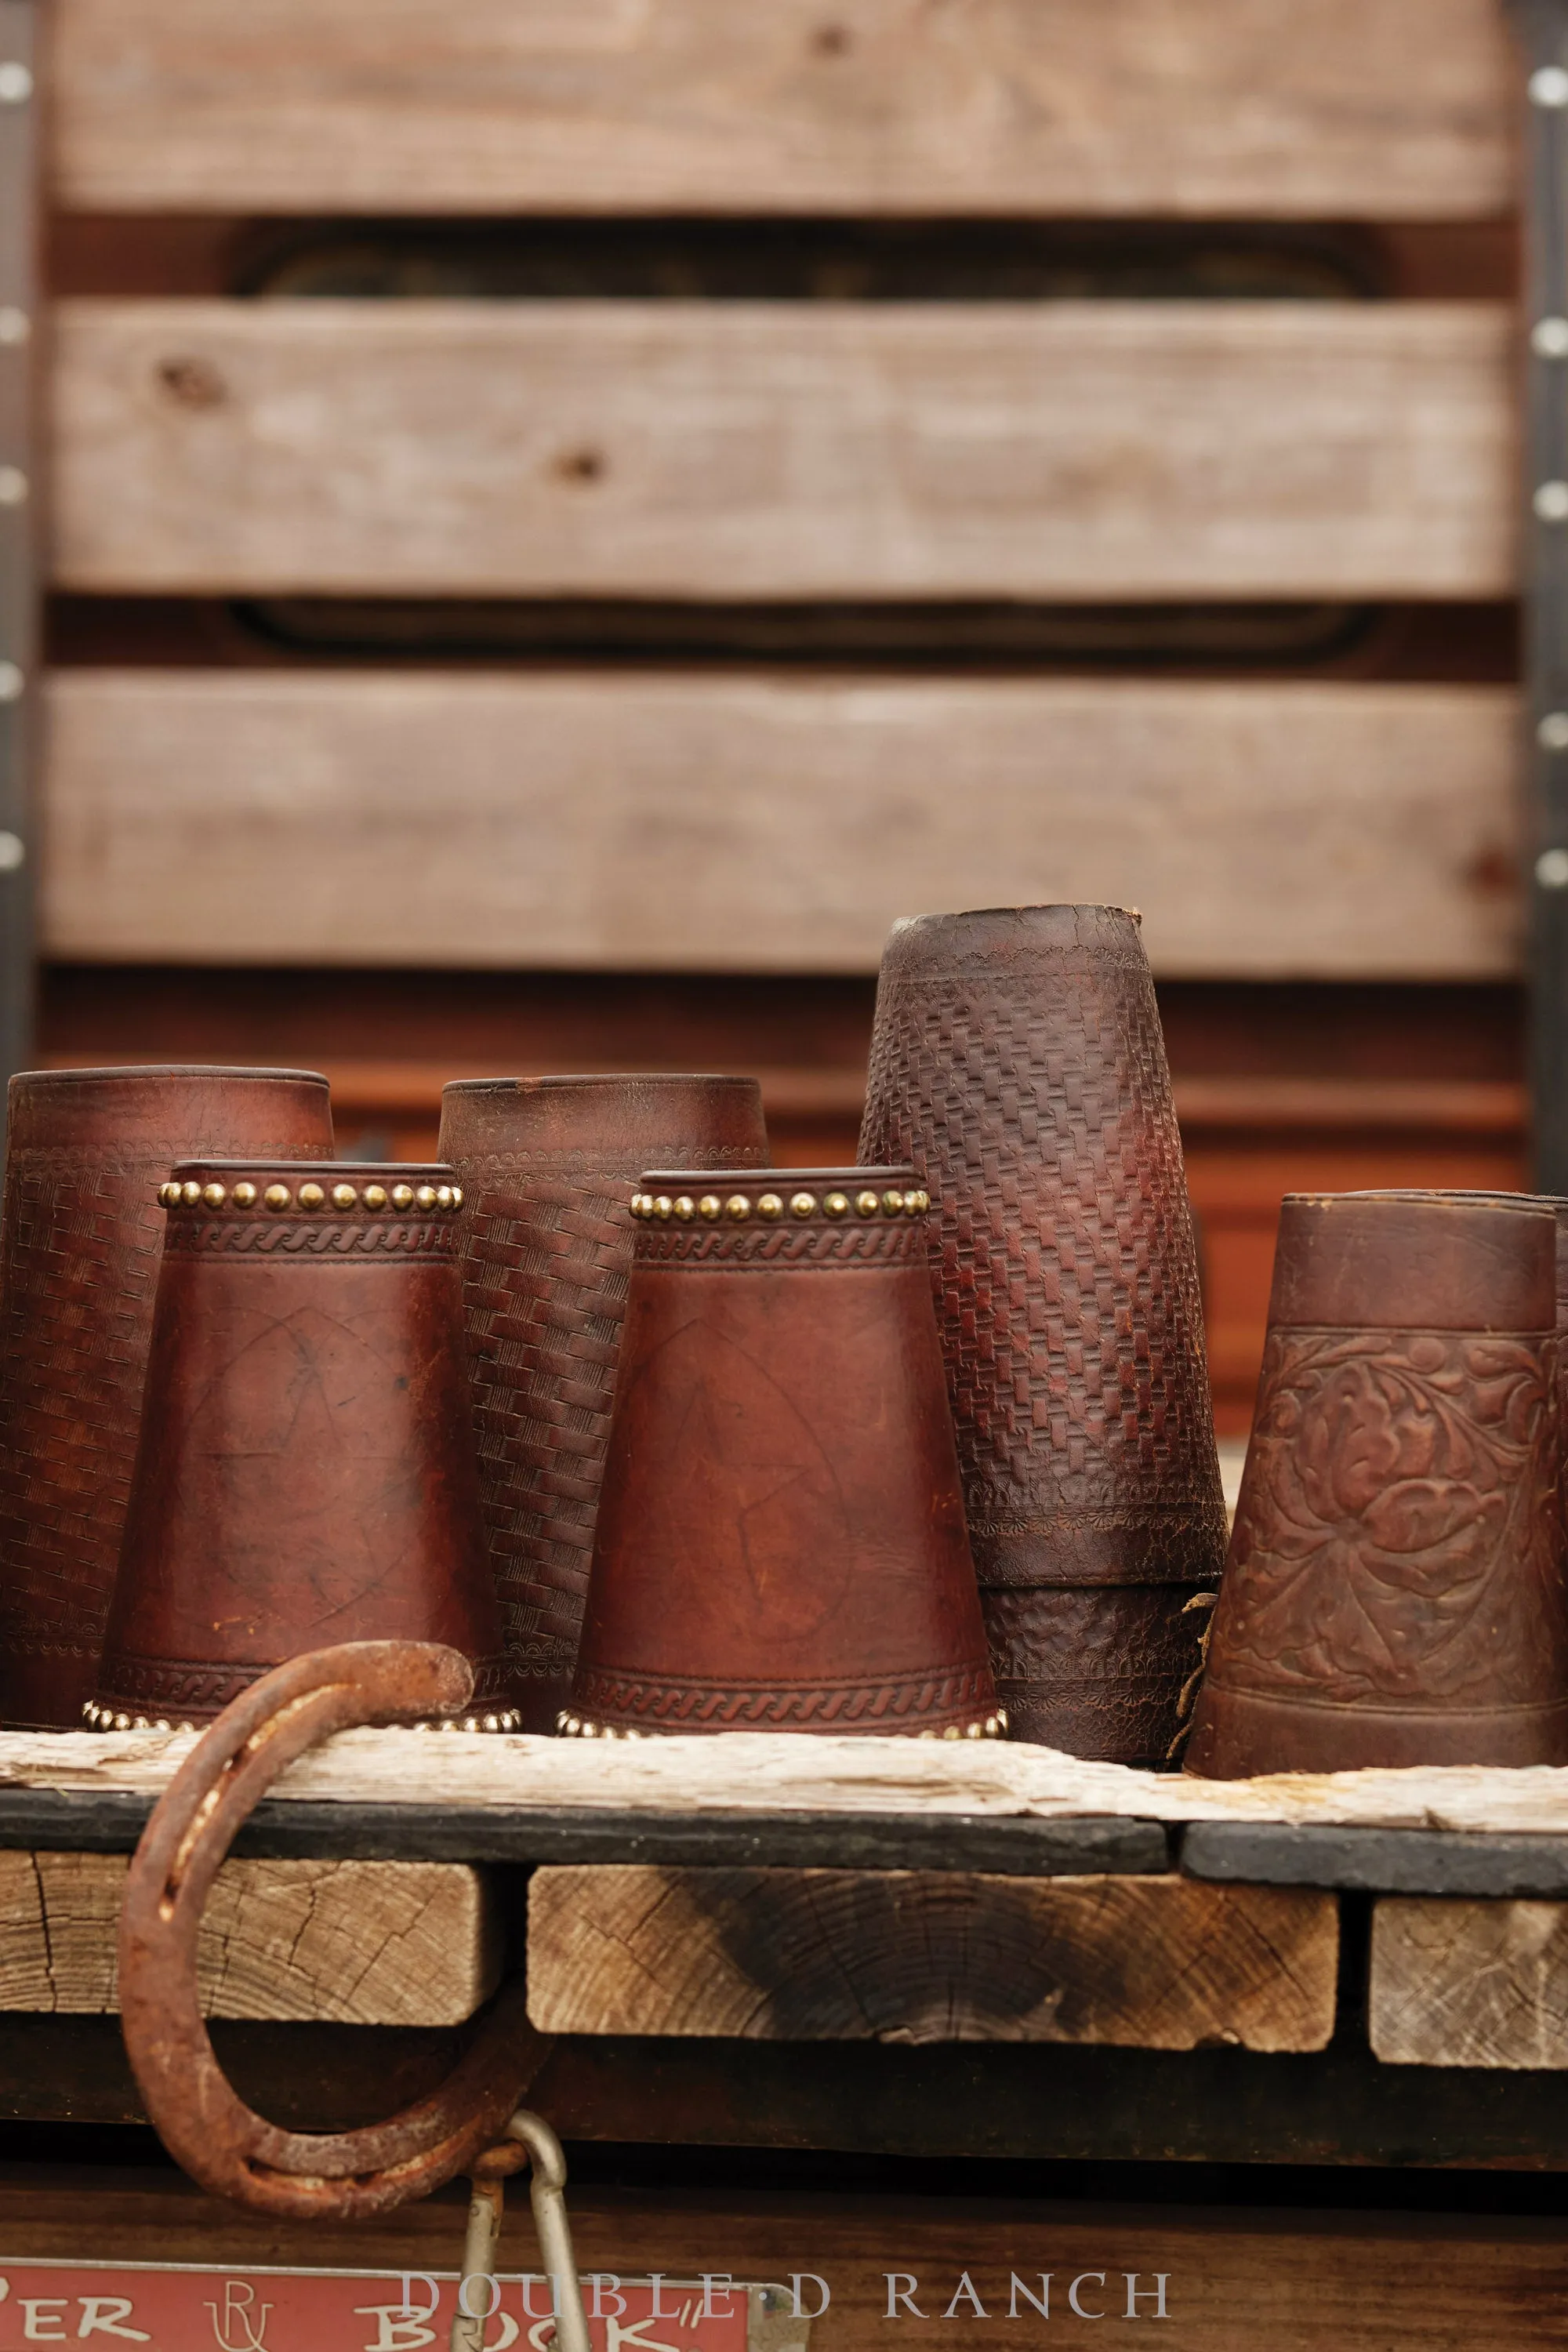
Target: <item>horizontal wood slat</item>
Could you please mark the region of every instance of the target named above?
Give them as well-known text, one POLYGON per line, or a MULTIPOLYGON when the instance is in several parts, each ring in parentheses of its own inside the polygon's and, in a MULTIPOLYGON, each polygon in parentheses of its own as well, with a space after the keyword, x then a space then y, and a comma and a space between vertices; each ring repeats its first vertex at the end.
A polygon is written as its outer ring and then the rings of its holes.
POLYGON ((1496 597, 1515 587, 1513 325, 1506 307, 1459 303, 693 304, 675 302, 86 301, 60 306, 53 372, 53 577, 76 591, 784 598, 1496 597))
POLYGON ((49 681, 42 889, 46 951, 67 959, 871 971, 895 917, 925 908, 1039 899, 1105 899, 1141 906, 1154 966, 1164 974, 1490 976, 1517 969, 1512 692, 1496 688, 763 678, 707 675, 66 671, 49 681))
POLYGON ((182 0, 58 0, 54 16, 58 194, 88 208, 363 212, 670 210, 1463 217, 1506 210, 1512 189, 1509 58, 1500 0, 1126 0, 1096 8, 1077 1, 771 0, 766 9, 735 8, 731 1, 478 0, 444 10, 419 0, 258 0, 242 8, 182 0))
MULTIPOLYGON (((361 2025, 447 2025, 466 2021, 494 1990, 500 1975, 500 1936, 493 1897, 481 1874, 459 1864, 240 1859, 223 1864, 206 1905, 198 1944, 198 1977, 204 2013, 228 2019, 330 2020, 361 2025)), ((129 1862, 122 1854, 9 1850, 0 1853, 0 2011, 91 2014, 118 2011, 117 1932, 129 1862)))
POLYGON ((546 1867, 535 1873, 529 1893, 529 2015, 542 2032, 695 2036, 769 2040, 1106 2043, 1180 2050, 1219 2042, 1257 2051, 1317 2051, 1332 2033, 1338 1956, 1337 1899, 1312 1891, 1210 1887, 1175 1877, 1041 1879, 897 1872, 760 1869, 670 1869, 613 1864, 603 1868, 546 1867))

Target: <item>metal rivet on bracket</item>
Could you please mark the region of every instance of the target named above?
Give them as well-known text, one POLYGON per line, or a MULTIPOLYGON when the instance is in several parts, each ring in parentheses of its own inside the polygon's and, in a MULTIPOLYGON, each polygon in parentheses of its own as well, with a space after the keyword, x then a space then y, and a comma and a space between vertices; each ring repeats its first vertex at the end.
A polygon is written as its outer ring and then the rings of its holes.
POLYGON ((0 104, 19 105, 26 103, 33 95, 34 79, 27 66, 19 60, 11 59, 0 61, 0 104))
POLYGON ((1534 870, 1537 884, 1544 889, 1560 890, 1568 886, 1568 849, 1554 847, 1542 852, 1537 858, 1534 870))
POLYGON ((1560 65, 1544 65, 1531 73, 1528 85, 1528 94, 1531 103, 1541 108, 1559 110, 1568 107, 1568 70, 1560 65))
POLYGON ((31 322, 26 311, 15 305, 0 305, 0 347, 15 347, 27 343, 31 331, 31 322))
POLYGON ((1552 360, 1568 359, 1568 318, 1552 314, 1539 320, 1531 330, 1531 347, 1536 356, 1552 360))
POLYGON ((14 702, 21 697, 25 684, 24 672, 18 664, 8 659, 0 659, 0 703, 14 702))
POLYGON ((11 873, 20 869, 26 859, 26 846, 21 837, 13 831, 0 829, 0 873, 11 873))
POLYGON ((1554 752, 1568 750, 1568 709, 1550 711, 1541 719, 1536 729, 1537 740, 1542 749, 1554 752))
POLYGON ((1532 502, 1534 513, 1540 520, 1555 524, 1568 520, 1568 480, 1552 479, 1542 483, 1535 491, 1532 502))

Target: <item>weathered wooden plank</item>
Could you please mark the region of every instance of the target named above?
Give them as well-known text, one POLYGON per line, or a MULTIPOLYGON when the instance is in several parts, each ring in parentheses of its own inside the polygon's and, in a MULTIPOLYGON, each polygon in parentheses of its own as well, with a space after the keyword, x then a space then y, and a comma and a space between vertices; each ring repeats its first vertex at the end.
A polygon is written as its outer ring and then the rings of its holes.
MULTIPOLYGON (((749 2335, 756 2352, 781 2342, 866 2352, 894 2344, 930 2352, 952 2343, 1079 2342, 1079 2319, 1103 2313, 1108 2342, 1124 2341, 1129 2311, 1171 2352, 1384 2352, 1409 2346, 1434 2352, 1559 2352, 1568 2262, 1560 2219, 1544 2213, 1321 2211, 998 2194, 974 2171, 868 2194, 865 2166, 847 2177, 823 2158, 813 2190, 671 2189, 623 2158, 616 2187, 574 2183, 569 2193, 580 2270, 605 2274, 606 2315, 612 2279, 665 2278, 664 2310, 680 2312, 675 2283, 712 2276, 714 2321, 679 2325, 682 2343, 742 2339, 744 2299, 726 2300, 726 2281, 784 2281, 782 2313, 749 2335), (802 2313, 816 2310, 822 2279, 833 2300, 821 2322, 792 2319, 786 2282, 803 2269, 802 2313), (909 2299, 889 2310, 889 2279, 909 2299)), ((374 2342, 384 2308, 392 2342, 417 2340, 416 2324, 394 2332, 405 2271, 454 2279, 462 2214, 447 2198, 426 2199, 360 2224, 270 2218, 198 2195, 172 2170, 96 2171, 36 2161, 10 2166, 0 2188, 0 2218, 9 2263, 191 2263, 216 2267, 200 2299, 216 2301, 226 2272, 258 2280, 257 2302, 272 2301, 267 2344, 345 2342, 350 2331, 290 2326, 290 2280, 268 2271, 326 2268, 365 2276, 353 2343, 374 2342)), ((24 2317, 37 2318, 35 2340, 79 2341, 84 2279, 39 2284, 20 2272, 10 2295, 19 2343, 24 2317), (68 2294, 64 2312, 26 2309, 26 2296, 68 2294)), ((520 2273, 534 2257, 526 2215, 514 2221, 510 2219, 491 2341, 529 2329, 520 2273)), ((142 2291, 134 2275, 113 2285, 132 2299, 142 2291)))
POLYGON ((1207 1887, 1173 1876, 1026 1880, 991 1875, 765 1869, 667 1869, 614 1866, 542 1868, 529 1887, 529 2014, 539 2032, 799 2041, 1037 2041, 1187 2050, 1214 2040, 1256 2051, 1321 2050, 1333 2031, 1338 1951, 1336 1900, 1318 1892, 1207 1887))
POLYGON ((53 355, 53 577, 86 591, 795 597, 1494 596, 1515 588, 1513 320, 1503 306, 1462 303, 1077 302, 1045 304, 132 302, 89 299, 60 306, 53 355))
POLYGON ((1119 0, 1115 8, 1084 8, 1079 0, 978 0, 934 10, 913 0, 778 0, 759 14, 714 0, 478 0, 445 12, 422 0, 260 0, 240 11, 196 0, 61 0, 54 13, 57 193, 69 205, 136 211, 407 211, 412 194, 422 212, 662 210, 1444 217, 1492 215, 1513 200, 1510 62, 1500 9, 1486 0, 1119 0))
POLYGON ((1374 2053, 1384 2063, 1429 2066, 1523 2069, 1568 2069, 1568 1903, 1547 1901, 1480 1901, 1391 1898, 1374 1906, 1370 1986, 1370 2034, 1374 2053))
MULTIPOLYGON (((355 2024, 438 2025, 464 2021, 486 2000, 499 1978, 500 1939, 492 1903, 478 1872, 450 1864, 249 1860, 226 1862, 220 1870, 203 1917, 198 1966, 204 2011, 221 2018, 329 2020, 355 2024)), ((0 1852, 0 2010, 87 2014, 113 2011, 118 2006, 116 1939, 127 1862, 111 1853, 0 1852)))
POLYGON ((65 671, 50 680, 42 898, 46 950, 62 957, 284 962, 874 971, 891 920, 924 908, 1069 898, 1140 904, 1154 969, 1163 974, 1490 977, 1517 970, 1512 691, 1481 688, 982 680, 819 680, 593 675, 65 671))
MULTIPOLYGON (((1500 2172, 1568 2171, 1568 2111, 1552 2074, 1384 2067, 1357 2034, 1342 2034, 1323 2052, 1290 2056, 1223 2048, 1167 2053, 1055 2043, 792 2043, 611 2037, 541 2038, 524 2097, 567 2138, 656 2150, 661 2147, 812 2148, 939 2161, 946 2194, 987 2185, 952 2168, 965 2158, 1071 2161, 1488 2168, 1500 2172)), ((212 2037, 237 2091, 259 2111, 292 2128, 324 2131, 371 2122, 434 2090, 454 2063, 466 2030, 214 2021, 212 2037)), ((0 2013, 0 2120, 137 2125, 146 2120, 115 2018, 0 2013)), ((358 2242, 312 2220, 307 2261, 359 2260, 358 2242)), ((11 2166, 0 2184, 0 2221, 8 2252, 18 2251, 12 2192, 41 2168, 11 2166)), ((452 2203, 439 2197, 402 2210, 406 2230, 438 2224, 451 2245, 452 2203)), ((527 2261, 527 2218, 508 2220, 507 2269, 527 2261)), ((197 2204, 193 2229, 212 2231, 217 2212, 174 2172, 162 2175, 197 2204)), ((798 2240, 790 2269, 815 2265, 798 2240)), ((575 2226, 585 2192, 579 2183, 570 2192, 575 2226)), ((222 2259, 198 2248, 182 2259, 222 2259)), ((659 2267, 658 2248, 637 2257, 659 2267)), ((279 2224, 248 2217, 257 2231, 279 2224)))
MULTIPOLYGON (((563 1741, 551 1738, 453 1734, 428 1744, 395 1729, 346 1732, 289 1768, 266 1801, 274 1820, 288 1806, 549 1808, 668 1820, 721 1812, 766 1822, 801 1814, 1069 1822, 1114 1815, 1143 1821, 1276 1822, 1500 1834, 1561 1833, 1568 1801, 1568 1768, 1446 1767, 1294 1775, 1216 1782, 1079 1759, 1019 1743, 927 1743, 910 1739, 741 1733, 721 1738, 676 1737, 634 1746, 563 1741)), ((195 1734, 0 1733, 0 1788, 140 1794, 162 1792, 194 1744, 195 1734)))

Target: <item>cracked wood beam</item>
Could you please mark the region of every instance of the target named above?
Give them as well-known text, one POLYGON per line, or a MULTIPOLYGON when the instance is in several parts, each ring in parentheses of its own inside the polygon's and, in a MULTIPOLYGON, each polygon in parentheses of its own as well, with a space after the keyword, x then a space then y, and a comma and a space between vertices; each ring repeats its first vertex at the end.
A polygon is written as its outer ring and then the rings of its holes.
POLYGON ((1568 1903, 1541 1900, 1487 1901, 1425 1898, 1384 1900, 1375 1906, 1372 1942, 1369 2030, 1377 2058, 1394 2064, 1501 2069, 1568 2069, 1568 1903))
POLYGON ((530 2018, 541 2032, 813 2041, 1079 2042, 1181 2050, 1223 2043, 1259 2052, 1321 2050, 1333 2032, 1338 1944, 1337 1898, 1316 1891, 1211 1885, 1170 1876, 1032 1879, 978 1874, 626 1866, 541 1868, 531 1881, 529 1916, 530 2018))
MULTIPOLYGON (((482 1873, 463 1864, 241 1860, 223 1864, 205 1909, 198 1956, 203 2010, 216 2018, 413 2026, 452 2025, 470 2016, 494 1989, 500 1972, 501 1939, 493 1894, 482 1873)), ((116 1935, 128 1861, 118 1855, 16 1851, 0 1853, 0 2011, 95 2014, 117 2010, 116 1935)))

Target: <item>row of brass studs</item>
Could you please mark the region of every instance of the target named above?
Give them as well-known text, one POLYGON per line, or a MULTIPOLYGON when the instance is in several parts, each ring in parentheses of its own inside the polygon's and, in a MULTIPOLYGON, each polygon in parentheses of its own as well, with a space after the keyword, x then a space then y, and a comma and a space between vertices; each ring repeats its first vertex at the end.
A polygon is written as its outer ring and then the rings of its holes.
POLYGON ((463 1205, 462 1188, 447 1184, 411 1186, 401 1182, 387 1188, 376 1182, 357 1188, 343 1181, 328 1189, 311 1181, 300 1185, 297 1193, 279 1181, 261 1189, 246 1179, 228 1188, 215 1181, 203 1185, 191 1179, 185 1182, 169 1181, 160 1186, 158 1199, 164 1209, 202 1206, 216 1211, 227 1204, 242 1209, 253 1208, 259 1198, 267 1209, 278 1213, 294 1207, 310 1213, 330 1204, 341 1213, 361 1208, 374 1212, 419 1210, 423 1212, 453 1211, 463 1205))
MULTIPOLYGON (((604 1725, 563 1710, 556 1718, 558 1735, 568 1738, 618 1739, 638 1739, 654 1736, 638 1727, 604 1725)), ((942 1738, 947 1740, 996 1738, 1005 1736, 1008 1721, 1005 1709, 999 1708, 992 1716, 963 1726, 950 1725, 939 1730, 933 1727, 922 1728, 918 1735, 922 1739, 942 1738)))
POLYGON ((103 1731, 119 1730, 155 1731, 166 1733, 171 1731, 190 1732, 196 1727, 187 1720, 175 1724, 165 1718, 151 1718, 143 1715, 114 1711, 89 1701, 83 1704, 83 1720, 91 1727, 103 1731))
MULTIPOLYGON (((192 1731, 195 1726, 184 1720, 176 1725, 166 1718, 153 1719, 141 1714, 113 1711, 90 1701, 84 1704, 83 1716, 89 1727, 104 1731, 192 1731)), ((493 1733, 515 1733, 522 1728, 521 1710, 510 1709, 480 1716, 471 1715, 463 1718, 417 1722, 410 1727, 417 1731, 458 1731, 493 1733)))
POLYGON ((725 1199, 712 1192, 699 1197, 635 1194, 630 1204, 632 1217, 644 1221, 691 1220, 745 1222, 754 1213, 764 1221, 777 1221, 787 1213, 800 1221, 811 1218, 820 1210, 833 1220, 842 1219, 853 1212, 861 1218, 924 1214, 931 1205, 927 1191, 890 1189, 880 1193, 867 1188, 852 1196, 838 1191, 829 1192, 819 1201, 815 1193, 802 1190, 786 1198, 776 1192, 765 1192, 755 1199, 737 1192, 725 1199))
POLYGON ((417 1721, 410 1727, 416 1732, 437 1732, 457 1731, 493 1733, 512 1733, 521 1731, 523 1720, 521 1710, 510 1709, 479 1716, 470 1715, 462 1718, 447 1718, 417 1721))

